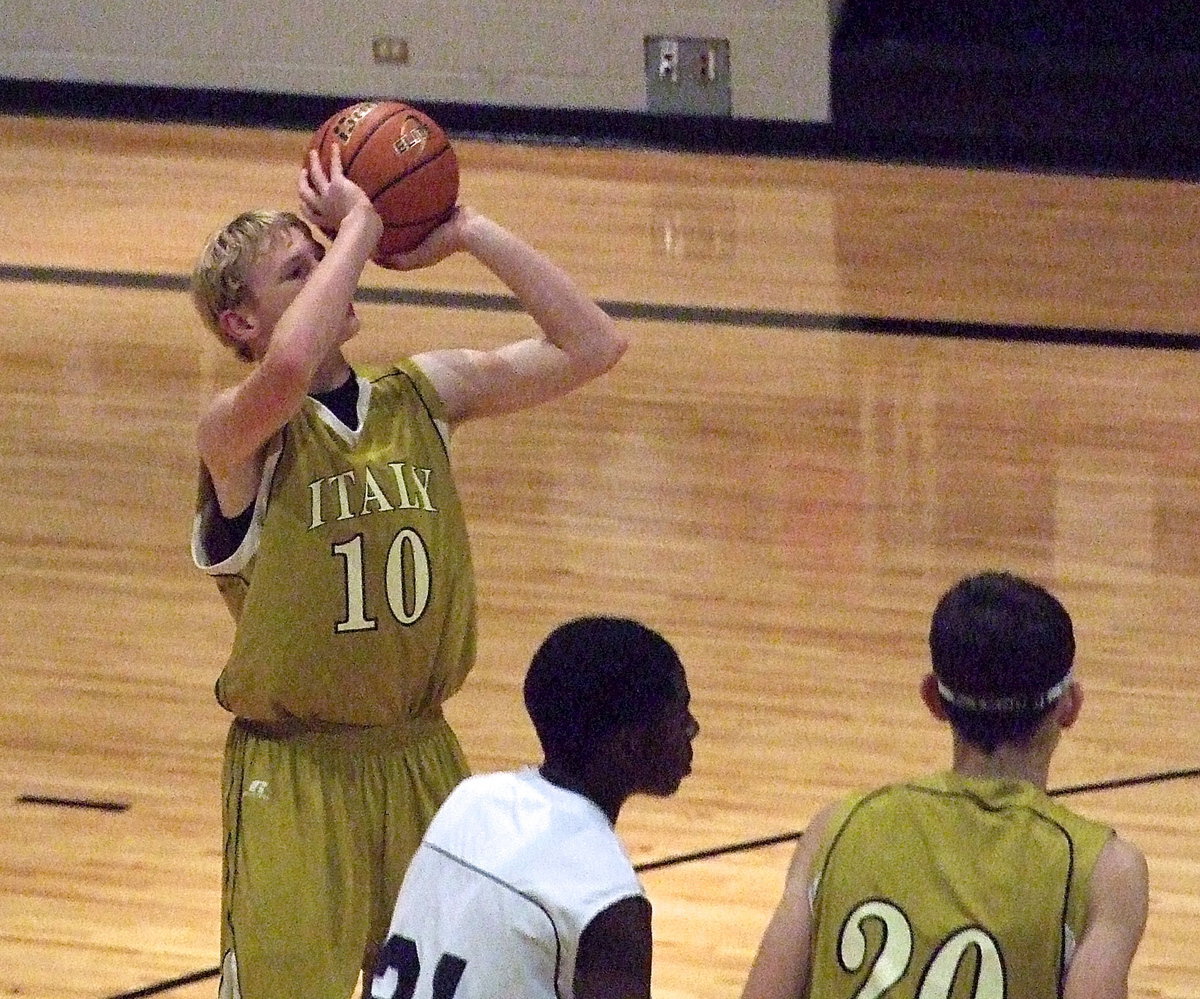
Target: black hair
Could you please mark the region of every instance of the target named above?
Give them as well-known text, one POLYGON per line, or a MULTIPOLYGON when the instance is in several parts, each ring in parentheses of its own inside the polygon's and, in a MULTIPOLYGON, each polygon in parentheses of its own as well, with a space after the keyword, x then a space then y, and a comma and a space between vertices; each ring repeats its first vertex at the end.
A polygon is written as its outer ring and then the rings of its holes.
POLYGON ((677 652, 661 634, 634 620, 612 617, 582 617, 564 623, 551 632, 534 654, 524 684, 524 701, 546 757, 576 767, 587 760, 600 743, 617 732, 657 720, 673 697, 678 696, 678 676, 682 668, 677 652))
POLYGON ((989 571, 962 579, 941 597, 933 614, 929 636, 932 665, 947 716, 958 735, 990 754, 1002 743, 1027 741, 1063 692, 1074 659, 1075 644, 1071 618, 1061 602, 1040 585, 1006 572, 989 571))

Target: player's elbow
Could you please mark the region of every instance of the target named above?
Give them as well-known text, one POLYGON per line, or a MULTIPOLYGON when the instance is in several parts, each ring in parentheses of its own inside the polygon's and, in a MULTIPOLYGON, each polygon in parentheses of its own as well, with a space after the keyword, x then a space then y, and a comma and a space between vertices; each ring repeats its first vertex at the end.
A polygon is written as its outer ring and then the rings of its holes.
POLYGON ((590 377, 597 377, 607 372, 617 365, 630 346, 630 337, 613 323, 608 322, 596 348, 590 352, 590 377))

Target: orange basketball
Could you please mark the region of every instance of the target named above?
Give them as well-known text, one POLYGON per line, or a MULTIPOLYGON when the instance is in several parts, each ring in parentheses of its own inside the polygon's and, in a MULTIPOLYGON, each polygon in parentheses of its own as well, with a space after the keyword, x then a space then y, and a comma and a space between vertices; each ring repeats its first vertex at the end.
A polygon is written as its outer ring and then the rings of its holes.
POLYGON ((364 101, 333 114, 313 135, 307 148, 317 150, 324 169, 330 169, 332 144, 339 143, 344 173, 365 191, 385 224, 377 252, 384 255, 411 250, 451 214, 458 200, 459 178, 457 157, 442 128, 425 113, 401 101, 364 101))

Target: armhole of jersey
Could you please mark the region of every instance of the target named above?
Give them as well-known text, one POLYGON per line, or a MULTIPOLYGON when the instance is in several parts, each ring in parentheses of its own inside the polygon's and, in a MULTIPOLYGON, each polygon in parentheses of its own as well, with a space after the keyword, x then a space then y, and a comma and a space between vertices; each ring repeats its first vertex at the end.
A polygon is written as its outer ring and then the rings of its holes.
MULTIPOLYGON (((590 911, 580 927, 580 931, 605 910, 628 898, 646 898, 646 889, 637 873, 637 869, 632 862, 623 842, 618 839, 616 843, 617 853, 613 855, 613 868, 617 867, 617 854, 629 868, 629 878, 623 877, 619 882, 611 884, 605 891, 599 892, 588 899, 588 907, 590 911)), ((620 869, 624 875, 625 869, 623 864, 620 869)), ((598 850, 603 848, 598 843, 598 850)))
MULTIPOLYGON (((1070 878, 1067 888, 1068 896, 1064 911, 1063 926, 1064 934, 1063 965, 1064 973, 1070 965, 1078 939, 1086 928, 1092 876, 1100 855, 1106 846, 1116 834, 1115 829, 1107 827, 1105 835, 1094 852, 1090 851, 1087 857, 1076 856, 1076 862, 1080 862, 1081 867, 1086 866, 1086 871, 1070 878)), ((1067 837, 1074 853, 1077 845, 1072 837, 1067 837)))
POLYGON ((820 885, 835 848, 837 841, 856 810, 867 801, 888 788, 884 787, 871 792, 861 793, 845 798, 832 812, 822 834, 822 842, 817 852, 813 855, 812 866, 809 873, 808 895, 810 914, 815 915, 820 885))
POLYGON ((213 518, 220 516, 214 489, 208 471, 202 465, 200 471, 200 495, 192 533, 192 554, 195 566, 212 576, 235 575, 243 571, 257 551, 274 473, 282 453, 283 439, 282 434, 277 437, 265 459, 258 489, 254 502, 254 511, 245 535, 231 555, 222 560, 214 561, 208 551, 207 540, 213 518))
POLYGON ((445 451, 449 454, 452 427, 447 417, 445 403, 424 371, 409 357, 396 362, 395 369, 408 378, 416 390, 442 440, 445 451))

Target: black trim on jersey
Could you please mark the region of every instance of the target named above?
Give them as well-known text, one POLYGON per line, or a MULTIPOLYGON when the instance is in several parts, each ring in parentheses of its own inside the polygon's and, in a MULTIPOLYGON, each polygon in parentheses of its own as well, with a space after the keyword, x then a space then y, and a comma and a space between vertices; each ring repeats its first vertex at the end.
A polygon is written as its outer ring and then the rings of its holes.
POLYGON ((309 396, 323 405, 349 429, 355 431, 359 430, 358 408, 359 394, 357 374, 352 370, 344 382, 332 390, 318 393, 309 393, 309 396))
MULTIPOLYGON (((236 786, 234 792, 236 796, 235 816, 227 831, 223 845, 226 857, 237 857, 236 845, 239 840, 242 828, 242 814, 246 777, 246 743, 250 736, 245 730, 240 730, 241 744, 239 754, 239 767, 231 782, 236 786)), ((221 923, 229 928, 230 947, 236 963, 236 934, 230 911, 225 905, 226 892, 222 891, 221 923)), ((227 896, 231 904, 234 897, 238 870, 238 863, 223 864, 227 869, 224 876, 228 881, 229 888, 227 896)), ((222 952, 220 964, 217 969, 218 976, 223 974, 227 952, 222 952)))
POLYGON ((555 995, 562 999, 559 989, 559 974, 561 970, 562 952, 562 944, 557 925, 547 908, 535 898, 494 874, 476 866, 432 843, 426 841, 421 843, 419 849, 430 849, 451 862, 484 878, 515 894, 529 902, 544 914, 554 933, 555 947, 555 966, 554 983, 555 995))
POLYGON ((372 384, 379 382, 391 377, 400 376, 406 379, 413 388, 437 434, 438 439, 441 443, 445 456, 449 461, 449 452, 448 443, 438 428, 438 421, 425 398, 418 383, 409 373, 398 367, 394 367, 388 371, 372 380, 372 384))
MULTIPOLYGON (((1059 921, 1059 947, 1057 996, 1061 999, 1064 991, 1067 968, 1066 937, 1068 927, 1067 920, 1073 887, 1076 862, 1074 841, 1067 829, 1059 822, 1028 806, 1021 804, 1020 809, 1030 812, 1038 819, 1058 829, 1066 843, 1068 864, 1059 921)), ((1009 806, 996 806, 985 802, 973 795, 963 791, 945 791, 909 783, 902 785, 911 790, 948 798, 965 798, 984 811, 995 813, 1006 810, 1009 806)))
POLYGON ((839 841, 855 812, 876 797, 892 789, 888 786, 879 788, 867 794, 849 810, 837 830, 826 851, 818 883, 824 879, 829 864, 839 841))

